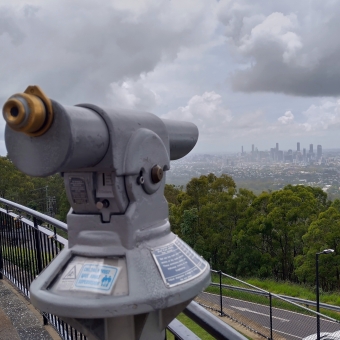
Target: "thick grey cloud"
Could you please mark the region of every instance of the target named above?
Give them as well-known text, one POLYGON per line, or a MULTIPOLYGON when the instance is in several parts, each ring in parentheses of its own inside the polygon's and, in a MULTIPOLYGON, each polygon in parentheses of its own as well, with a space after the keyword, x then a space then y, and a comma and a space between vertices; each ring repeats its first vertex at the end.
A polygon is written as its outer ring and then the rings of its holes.
POLYGON ((227 129, 232 119, 232 115, 230 110, 224 107, 223 108, 221 95, 214 92, 206 92, 201 95, 196 95, 191 98, 186 105, 169 112, 161 117, 164 117, 162 118, 189 121, 194 122, 198 126, 201 133, 209 138, 215 137, 219 138, 227 129))
POLYGON ((234 72, 232 79, 233 88, 238 91, 253 92, 261 91, 270 92, 280 92, 292 95, 305 96, 336 96, 340 94, 340 41, 338 37, 340 29, 340 3, 332 0, 321 1, 315 0, 294 2, 289 0, 280 2, 230 0, 228 1, 221 1, 219 13, 220 22, 225 26, 225 33, 232 49, 240 64, 240 69, 234 72))
POLYGON ((109 104, 119 107, 131 109, 136 109, 146 111, 150 110, 156 106, 161 100, 160 96, 156 93, 145 86, 142 81, 136 80, 138 81, 126 81, 121 83, 117 82, 111 83, 111 92, 108 97, 109 104))
MULTIPOLYGON (((200 138, 197 150, 208 152, 239 150, 241 145, 262 143, 263 148, 283 142, 289 136, 303 137, 310 143, 317 137, 326 139, 331 146, 340 126, 338 98, 329 98, 340 93, 340 43, 338 39, 340 3, 328 0, 288 0, 282 1, 250 0, 73 0, 46 1, 42 0, 0 0, 0 106, 11 94, 23 91, 27 85, 37 84, 52 98, 64 104, 87 102, 151 111, 163 117, 193 121, 200 127, 200 138)), ((0 129, 0 155, 5 150, 0 129)), ((0 128, 4 128, 4 121, 0 121, 0 128)))
POLYGON ((170 1, 158 2, 145 0, 135 1, 93 1, 85 0, 36 1, 32 0, 29 4, 24 1, 15 1, 9 5, 0 5, 0 98, 6 97, 14 92, 23 91, 28 84, 39 84, 47 94, 56 99, 69 103, 89 101, 100 103, 106 102, 107 95, 111 91, 110 84, 127 79, 136 79, 142 74, 152 71, 159 62, 172 62, 182 48, 198 45, 208 40, 216 24, 211 15, 212 5, 209 1, 197 0, 194 7, 192 1, 174 2, 170 1))

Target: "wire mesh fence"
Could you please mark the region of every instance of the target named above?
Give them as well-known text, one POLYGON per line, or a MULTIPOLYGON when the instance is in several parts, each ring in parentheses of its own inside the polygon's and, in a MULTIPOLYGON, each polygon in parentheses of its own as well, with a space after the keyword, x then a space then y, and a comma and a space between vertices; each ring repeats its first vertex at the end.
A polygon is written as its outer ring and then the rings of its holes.
MULTIPOLYGON (((295 298, 293 303, 284 297, 263 290, 221 272, 212 271, 212 282, 210 286, 196 298, 196 301, 202 305, 219 313, 220 316, 225 317, 241 325, 259 336, 269 339, 301 339, 312 340, 317 339, 317 312, 310 308, 316 305, 310 300, 310 305, 306 305, 306 299, 300 302, 295 298)), ((333 336, 340 339, 340 319, 338 315, 340 308, 338 312, 333 312, 332 317, 320 314, 320 333, 324 336, 336 332, 333 336)), ((323 309, 323 312, 332 313, 323 309)))

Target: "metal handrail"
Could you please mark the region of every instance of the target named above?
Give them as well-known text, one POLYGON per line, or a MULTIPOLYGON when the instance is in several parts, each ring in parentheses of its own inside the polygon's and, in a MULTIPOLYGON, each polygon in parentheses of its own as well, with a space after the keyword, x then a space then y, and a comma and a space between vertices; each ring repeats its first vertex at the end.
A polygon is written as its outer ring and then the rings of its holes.
POLYGON ((247 338, 242 335, 230 326, 225 323, 197 303, 192 301, 186 308, 183 312, 188 317, 195 322, 204 329, 216 339, 221 340, 247 340, 247 338))
MULTIPOLYGON (((195 302, 191 302, 183 312, 191 319, 217 339, 226 340, 247 340, 242 335, 234 330, 228 325, 220 320, 215 316, 199 305, 195 302)), ((0 212, 5 213, 12 218, 17 219, 33 228, 37 232, 39 231, 59 242, 66 246, 69 241, 52 231, 41 226, 20 214, 24 212, 36 218, 61 229, 67 232, 68 229, 66 224, 58 220, 29 208, 3 198, 0 198, 0 203, 6 204, 6 209, 0 208, 0 212), (8 210, 8 206, 18 210, 18 213, 8 210)), ((171 322, 168 328, 175 336, 175 339, 179 340, 184 339, 196 340, 199 338, 177 319, 171 322)), ((44 322, 52 322, 44 312, 44 322)), ((7 273, 7 277, 11 280, 11 276, 7 273)), ((27 297, 29 298, 29 293, 27 293, 27 297)))
MULTIPOLYGON (((273 296, 277 296, 286 300, 288 300, 292 302, 299 303, 316 307, 316 302, 310 300, 297 298, 289 296, 278 294, 276 295, 272 293, 266 291, 262 291, 244 288, 225 284, 221 284, 222 288, 224 288, 232 290, 245 292, 257 295, 265 296, 269 296, 270 293, 273 296)), ((320 303, 320 308, 326 309, 338 312, 340 312, 340 307, 324 303, 320 303)), ((215 283, 213 282, 209 285, 219 287, 220 285, 219 283, 215 283)))
MULTIPOLYGON (((66 232, 68 231, 66 224, 56 219, 6 199, 0 198, 0 203, 6 206, 5 209, 0 208, 0 212, 6 213, 7 215, 28 225, 33 228, 36 232, 40 231, 49 238, 52 238, 62 244, 67 245, 68 241, 56 233, 56 229, 48 229, 38 224, 37 219, 41 220, 66 232), (22 212, 34 217, 33 221, 23 216, 22 212), (11 207, 14 211, 8 209, 11 207)), ((269 297, 269 299, 275 297, 305 310, 311 312, 315 315, 319 315, 326 319, 339 323, 339 321, 327 316, 315 312, 308 308, 297 304, 302 304, 311 306, 315 306, 316 302, 308 300, 271 293, 263 289, 257 287, 219 271, 212 270, 212 273, 218 273, 220 277, 220 283, 211 283, 212 286, 220 286, 221 304, 221 316, 226 315, 223 313, 222 288, 235 290, 269 297), (222 275, 230 278, 248 286, 249 288, 240 287, 224 284, 222 284, 221 279, 222 275)), ((187 316, 217 339, 244 340, 243 336, 228 325, 220 320, 204 308, 200 306, 195 302, 191 302, 183 312, 187 316)), ((168 329, 175 335, 175 339, 190 339, 195 340, 198 338, 180 322, 175 321, 170 324, 168 329)), ((340 312, 340 307, 322 303, 320 305, 322 308, 340 312)), ((44 321, 48 319, 48 315, 44 317, 44 321)), ((6 273, 11 281, 10 274, 6 273)))
POLYGON ((59 228, 67 232, 68 230, 67 224, 64 223, 52 217, 36 211, 27 207, 11 201, 3 198, 0 198, 0 202, 4 204, 19 210, 27 213, 47 223, 54 225, 59 228))
MULTIPOLYGON (((336 323, 340 323, 340 321, 321 313, 312 310, 293 301, 289 301, 288 299, 284 297, 279 295, 280 294, 271 293, 263 289, 246 282, 227 274, 222 272, 223 271, 219 271, 220 275, 222 275, 229 278, 246 285, 258 291, 268 295, 269 296, 277 298, 290 304, 298 307, 306 311, 311 312, 316 315, 318 315, 324 318, 325 319, 327 319, 336 323)), ((220 282, 219 286, 221 285, 222 288, 222 285, 220 282)))
POLYGON ((35 227, 36 228, 41 232, 49 237, 52 237, 57 241, 64 245, 66 245, 68 244, 68 240, 61 236, 55 233, 55 232, 40 225, 34 225, 34 222, 20 215, 13 212, 8 212, 6 209, 0 208, 0 212, 2 212, 6 213, 11 216, 18 219, 33 228, 35 227))
POLYGON ((167 329, 175 336, 175 339, 198 340, 200 340, 200 338, 185 326, 179 321, 176 319, 175 319, 168 325, 167 329))

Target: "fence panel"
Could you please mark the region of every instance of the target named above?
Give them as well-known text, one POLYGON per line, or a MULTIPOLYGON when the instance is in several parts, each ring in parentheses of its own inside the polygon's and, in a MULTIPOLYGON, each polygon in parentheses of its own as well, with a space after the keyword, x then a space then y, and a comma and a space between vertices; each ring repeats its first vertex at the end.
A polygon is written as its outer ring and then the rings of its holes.
MULTIPOLYGON (((293 340, 299 338, 304 338, 313 334, 316 339, 317 330, 317 316, 316 311, 309 309, 310 305, 296 303, 292 304, 275 296, 273 298, 273 329, 274 339, 284 338, 293 340)), ((339 321, 321 316, 320 319, 320 333, 332 333, 340 330, 340 325, 339 321)), ((336 313, 332 313, 336 318, 336 313)), ((327 313, 327 310, 322 312, 327 313)))
MULTIPOLYGON (((42 270, 48 266, 64 247, 67 242, 64 238, 58 235, 56 227, 49 223, 42 227, 38 222, 43 222, 34 217, 32 222, 28 217, 23 217, 20 212, 16 213, 9 210, 7 206, 6 209, 0 209, 0 279, 4 276, 8 278, 28 299, 29 297, 29 288, 31 283, 34 279, 42 270)), ((50 314, 42 313, 44 324, 50 323, 60 335, 62 339, 86 340, 85 336, 64 322, 58 317, 50 314)))
MULTIPOLYGON (((317 327, 317 314, 315 310, 315 302, 311 301, 292 298, 292 302, 288 301, 289 297, 281 296, 270 293, 219 271, 212 270, 212 282, 205 292, 198 295, 196 301, 203 306, 247 328, 263 338, 279 340, 284 339, 302 339, 311 335, 310 340, 316 339, 317 327)), ((29 286, 36 276, 51 263, 67 243, 66 239, 57 234, 57 227, 66 230, 62 223, 54 220, 48 216, 43 220, 44 216, 27 208, 26 217, 22 216, 21 211, 13 212, 18 205, 12 202, 14 206, 12 211, 8 207, 0 208, 0 280, 4 275, 29 298, 29 286)), ((44 324, 50 323, 57 331, 63 339, 87 340, 85 336, 64 322, 56 316, 49 314, 43 313, 44 324)), ((321 304, 321 307, 328 308, 327 313, 333 313, 332 317, 320 314, 320 328, 321 334, 339 332, 336 337, 340 338, 340 325, 339 316, 340 308, 321 304)))
MULTIPOLYGON (((64 247, 68 241, 56 233, 59 227, 64 235, 66 231, 66 227, 61 222, 25 207, 19 205, 13 202, 0 198, 0 203, 5 202, 4 208, 0 208, 0 280, 5 276, 28 298, 30 297, 29 288, 31 283, 38 274, 48 266, 64 247), (22 211, 26 212, 26 217, 22 216, 22 211), (12 210, 7 206, 10 205, 12 210)), ((81 333, 54 315, 46 313, 42 313, 44 325, 49 323, 54 327, 62 339, 73 340, 86 340, 87 338, 81 333)), ((190 335, 191 333, 187 330, 185 339, 198 338, 190 335)), ((176 339, 181 340, 182 338, 176 333, 176 339)), ((187 328, 183 325, 181 325, 182 332, 187 328)), ((175 324, 175 331, 178 329, 177 324, 175 324)), ((168 331, 172 332, 172 328, 168 331)))
MULTIPOLYGON (((288 339, 301 339, 311 336, 308 340, 315 340, 317 332, 317 314, 315 310, 315 302, 311 301, 292 298, 293 301, 288 301, 289 297, 276 295, 251 285, 238 279, 217 271, 212 271, 212 283, 207 289, 196 298, 196 301, 202 305, 215 311, 221 316, 225 316, 238 323, 264 338, 277 340, 288 339)), ((323 309, 321 312, 328 315, 320 315, 320 332, 324 335, 327 333, 339 332, 335 338, 340 338, 340 326, 339 307, 337 312, 332 312, 337 308, 334 306, 330 306, 327 310, 323 309)), ((324 309, 329 305, 323 304, 324 309)))
POLYGON ((205 306, 219 312, 220 316, 225 316, 249 329, 265 338, 271 338, 271 317, 271 301, 269 293, 265 295, 253 289, 250 292, 248 283, 237 280, 222 273, 212 271, 212 283, 205 292, 200 294, 196 300, 196 301, 205 306))

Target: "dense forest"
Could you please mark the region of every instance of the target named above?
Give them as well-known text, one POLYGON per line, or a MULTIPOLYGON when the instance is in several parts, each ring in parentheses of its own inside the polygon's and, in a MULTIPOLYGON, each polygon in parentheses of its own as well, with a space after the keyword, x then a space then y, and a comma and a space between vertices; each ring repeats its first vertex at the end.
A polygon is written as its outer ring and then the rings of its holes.
POLYGON ((186 192, 175 186, 167 186, 165 194, 169 202, 170 220, 173 230, 209 262, 214 269, 223 271, 231 275, 244 278, 249 277, 269 278, 313 285, 315 281, 315 253, 328 248, 334 249, 336 253, 320 256, 320 283, 323 291, 338 290, 340 286, 339 268, 340 218, 340 200, 327 201, 327 194, 320 188, 288 185, 282 190, 257 194, 245 189, 237 190, 234 180, 227 175, 217 177, 213 174, 197 178, 193 178, 187 185, 186 192))
POLYGON ((19 171, 7 157, 0 157, 0 196, 4 198, 15 202, 47 214, 52 215, 56 218, 65 222, 70 206, 66 197, 63 178, 58 174, 44 178, 28 176, 19 171), (51 211, 50 209, 49 202, 53 202, 51 211))
MULTIPOLYGON (((252 191, 245 189, 237 189, 234 180, 226 174, 216 177, 213 173, 208 175, 191 179, 185 189, 171 185, 166 185, 165 195, 169 203, 170 220, 173 232, 177 234, 209 262, 213 268, 235 276, 245 278, 250 277, 269 278, 313 285, 315 281, 315 254, 324 249, 330 248, 336 250, 333 254, 321 255, 319 269, 321 286, 324 291, 340 289, 340 274, 339 270, 340 260, 340 200, 329 201, 326 194, 321 188, 287 185, 284 189, 255 195, 252 191)), ((63 181, 59 174, 45 178, 33 178, 25 175, 18 171, 7 157, 0 157, 0 196, 45 213, 52 214, 58 219, 65 221, 69 206, 66 196, 63 181), (53 212, 48 211, 47 203, 52 197, 56 202, 53 212)))

